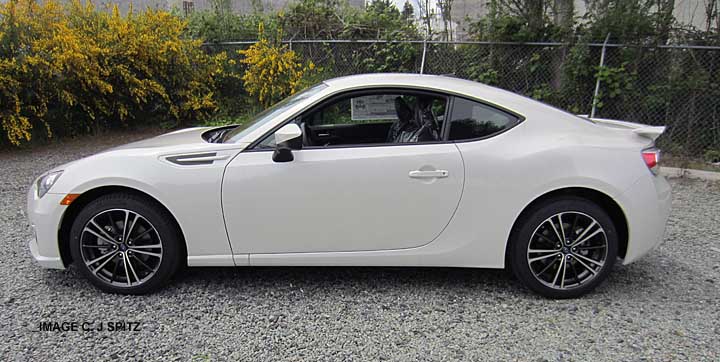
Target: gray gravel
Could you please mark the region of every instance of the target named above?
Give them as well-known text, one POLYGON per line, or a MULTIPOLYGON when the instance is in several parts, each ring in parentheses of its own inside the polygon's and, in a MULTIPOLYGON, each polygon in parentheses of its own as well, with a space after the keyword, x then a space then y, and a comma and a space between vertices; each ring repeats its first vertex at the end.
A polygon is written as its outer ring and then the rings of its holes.
POLYGON ((0 360, 93 360, 100 359, 167 360, 510 360, 551 361, 562 360, 720 360, 720 185, 698 181, 674 180, 674 207, 664 244, 641 261, 628 266, 617 266, 607 282, 594 293, 581 299, 565 301, 544 300, 528 292, 503 271, 429 268, 318 268, 188 269, 171 287, 151 296, 135 297, 101 294, 74 271, 44 271, 32 262, 26 243, 30 236, 24 213, 24 192, 32 179, 48 168, 144 135, 128 134, 119 136, 87 138, 27 151, 0 153, 0 195, 5 206, 0 212, 0 360), (140 332, 39 332, 39 322, 95 322, 128 321, 141 322, 140 332))

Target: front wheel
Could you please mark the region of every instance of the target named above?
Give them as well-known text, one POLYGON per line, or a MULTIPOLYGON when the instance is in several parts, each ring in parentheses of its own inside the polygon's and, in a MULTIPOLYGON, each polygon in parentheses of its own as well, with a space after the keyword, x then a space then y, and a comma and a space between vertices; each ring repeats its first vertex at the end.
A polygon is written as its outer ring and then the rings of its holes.
POLYGON ((70 247, 74 262, 84 276, 90 280, 94 285, 104 291, 125 294, 141 294, 153 291, 166 284, 181 265, 182 251, 180 244, 182 239, 170 215, 162 208, 151 201, 133 194, 120 193, 103 196, 89 203, 78 215, 71 228, 70 247))
POLYGON ((617 256, 618 238, 613 222, 603 209, 589 200, 572 197, 565 197, 544 202, 530 210, 519 223, 510 240, 510 262, 514 275, 528 288, 546 297, 553 298, 571 298, 581 296, 591 291, 606 278, 612 268, 617 256))

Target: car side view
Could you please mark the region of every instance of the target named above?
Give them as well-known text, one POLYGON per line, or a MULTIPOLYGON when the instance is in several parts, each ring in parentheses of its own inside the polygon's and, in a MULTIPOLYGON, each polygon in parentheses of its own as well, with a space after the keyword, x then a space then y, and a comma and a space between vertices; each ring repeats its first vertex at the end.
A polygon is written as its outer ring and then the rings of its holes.
POLYGON ((440 76, 409 74, 364 74, 328 80, 296 94, 257 115, 249 126, 204 127, 185 129, 124 145, 57 167, 38 178, 27 193, 28 213, 35 237, 29 242, 31 253, 42 267, 60 269, 73 265, 97 287, 108 292, 142 294, 163 287, 182 266, 387 266, 509 268, 526 287, 548 298, 572 298, 588 293, 607 277, 617 259, 625 265, 637 260, 662 241, 671 201, 670 186, 657 172, 660 152, 654 142, 665 129, 627 122, 579 117, 517 94, 470 81, 440 76))

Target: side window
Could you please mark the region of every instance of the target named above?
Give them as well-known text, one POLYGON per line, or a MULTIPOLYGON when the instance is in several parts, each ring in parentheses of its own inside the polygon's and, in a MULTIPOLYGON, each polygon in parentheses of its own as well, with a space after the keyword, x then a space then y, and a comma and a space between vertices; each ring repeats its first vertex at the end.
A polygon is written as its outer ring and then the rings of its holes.
MULTIPOLYGON (((372 93, 364 92, 351 94, 322 105, 298 117, 292 121, 301 127, 303 134, 303 145, 307 147, 325 147, 345 145, 390 144, 419 143, 441 141, 440 131, 445 121, 445 114, 447 107, 447 97, 413 92, 392 91, 372 93)), ((255 147, 261 149, 275 148, 274 137, 271 133, 255 147)))
POLYGON ((323 147, 343 145, 388 144, 430 142, 441 140, 440 133, 447 103, 446 97, 399 92, 385 92, 371 93, 364 92, 359 94, 343 97, 303 115, 300 125, 303 130, 305 146, 323 147))
POLYGON ((485 105, 481 103, 461 98, 455 98, 450 121, 449 140, 464 140, 485 137, 499 132, 513 126, 519 121, 517 117, 502 111, 485 105))

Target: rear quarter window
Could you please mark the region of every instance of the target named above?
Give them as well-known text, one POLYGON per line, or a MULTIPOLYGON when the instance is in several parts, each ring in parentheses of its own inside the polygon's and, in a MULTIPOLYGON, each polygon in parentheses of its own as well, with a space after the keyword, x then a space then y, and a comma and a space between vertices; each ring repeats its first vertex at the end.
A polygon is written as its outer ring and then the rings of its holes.
POLYGON ((517 124, 520 121, 518 117, 503 111, 478 102, 462 98, 455 98, 450 119, 449 140, 454 141, 467 140, 483 138, 499 133, 517 124))

